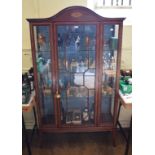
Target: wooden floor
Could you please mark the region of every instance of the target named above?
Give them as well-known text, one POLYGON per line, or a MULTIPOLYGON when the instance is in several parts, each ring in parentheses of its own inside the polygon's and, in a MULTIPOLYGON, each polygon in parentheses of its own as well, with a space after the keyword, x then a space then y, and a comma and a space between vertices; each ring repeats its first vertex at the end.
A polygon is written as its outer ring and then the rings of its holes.
MULTIPOLYGON (((125 147, 125 141, 121 134, 118 132, 117 134, 116 147, 113 147, 112 142, 112 136, 110 132, 104 132, 102 133, 79 133, 55 134, 43 134, 41 140, 40 139, 36 134, 34 135, 33 140, 31 146, 32 151, 32 155, 124 155, 125 147)), ((23 143, 23 151, 22 155, 28 155, 28 153, 25 145, 23 143)), ((132 148, 130 147, 128 155, 132 155, 132 148)))

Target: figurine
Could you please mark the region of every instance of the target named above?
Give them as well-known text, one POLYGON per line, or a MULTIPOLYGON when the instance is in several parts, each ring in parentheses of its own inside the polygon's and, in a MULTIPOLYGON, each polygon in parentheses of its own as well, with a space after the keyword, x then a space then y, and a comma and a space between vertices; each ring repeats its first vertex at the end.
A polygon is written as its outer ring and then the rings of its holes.
POLYGON ((75 47, 77 51, 79 49, 80 41, 80 37, 78 35, 75 41, 75 47))
POLYGON ((46 39, 44 35, 40 33, 39 32, 38 37, 39 51, 42 52, 46 52, 50 50, 48 49, 50 49, 48 44, 46 43, 46 39))
POLYGON ((93 120, 94 120, 94 104, 93 102, 90 112, 90 119, 93 120))
POLYGON ((90 43, 90 38, 87 36, 86 35, 85 41, 86 47, 88 47, 90 43))
POLYGON ((84 121, 86 122, 89 121, 89 117, 88 108, 85 107, 82 114, 83 120, 84 121))
POLYGON ((57 38, 58 42, 58 47, 61 48, 63 43, 62 37, 61 37, 59 33, 58 34, 58 40, 57 38))

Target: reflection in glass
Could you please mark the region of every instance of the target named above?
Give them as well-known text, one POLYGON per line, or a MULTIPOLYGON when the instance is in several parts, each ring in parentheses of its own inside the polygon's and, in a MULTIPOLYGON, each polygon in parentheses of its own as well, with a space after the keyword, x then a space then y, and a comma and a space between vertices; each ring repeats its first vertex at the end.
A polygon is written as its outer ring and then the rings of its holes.
POLYGON ((51 57, 50 53, 51 53, 50 47, 49 36, 49 27, 47 26, 34 26, 34 33, 36 57, 37 68, 38 78, 38 89, 40 98, 39 103, 42 108, 40 109, 43 109, 41 115, 42 113, 42 120, 44 123, 45 124, 54 124, 54 109, 52 92, 51 88, 52 84, 51 69, 51 57))
POLYGON ((90 89, 94 89, 95 85, 95 69, 90 69, 86 71, 85 74, 85 86, 90 89))
POLYGON ((114 111, 112 109, 114 102, 114 92, 116 76, 116 62, 117 58, 118 40, 118 33, 119 29, 118 25, 108 24, 110 25, 105 25, 103 26, 104 30, 104 40, 103 61, 103 65, 102 84, 102 94, 101 113, 101 122, 111 122, 112 120, 112 113, 110 112, 114 111))
POLYGON ((68 124, 73 125, 85 125, 85 124, 89 125, 94 124, 94 104, 95 86, 94 88, 95 82, 95 74, 96 68, 95 64, 96 42, 96 25, 57 25, 57 37, 58 53, 59 65, 58 63, 59 71, 59 86, 61 94, 61 120, 64 125, 68 124))
POLYGON ((74 84, 76 85, 80 85, 78 86, 83 85, 84 85, 84 77, 83 73, 75 73, 74 76, 74 84))

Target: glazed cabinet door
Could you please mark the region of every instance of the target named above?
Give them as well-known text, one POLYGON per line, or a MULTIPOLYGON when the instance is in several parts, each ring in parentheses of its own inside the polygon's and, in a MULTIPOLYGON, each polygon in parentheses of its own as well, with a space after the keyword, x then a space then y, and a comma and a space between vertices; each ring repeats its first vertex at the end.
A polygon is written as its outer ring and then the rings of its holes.
POLYGON ((118 50, 119 36, 118 38, 119 30, 119 25, 111 24, 106 24, 102 25, 103 40, 102 44, 102 48, 101 67, 101 84, 101 100, 99 110, 100 119, 100 124, 104 124, 108 123, 112 124, 113 120, 114 110, 115 97, 116 85, 116 78, 117 66, 118 50))
POLYGON ((36 88, 37 100, 39 108, 39 113, 41 124, 46 125, 55 125, 55 116, 53 90, 53 74, 52 67, 51 67, 53 62, 52 59, 52 54, 50 40, 50 26, 48 25, 42 25, 38 26, 33 26, 33 41, 34 49, 33 58, 35 62, 34 63, 36 73, 35 74, 36 78, 35 83, 36 81, 36 88))
POLYGON ((96 42, 97 26, 94 24, 63 24, 61 25, 56 23, 55 27, 56 31, 57 49, 57 61, 58 59, 57 67, 58 65, 57 74, 58 91, 59 93, 58 98, 61 98, 57 100, 60 108, 60 122, 61 126, 67 127, 76 126, 94 126, 95 120, 95 99, 96 85, 95 87, 96 79, 96 42))

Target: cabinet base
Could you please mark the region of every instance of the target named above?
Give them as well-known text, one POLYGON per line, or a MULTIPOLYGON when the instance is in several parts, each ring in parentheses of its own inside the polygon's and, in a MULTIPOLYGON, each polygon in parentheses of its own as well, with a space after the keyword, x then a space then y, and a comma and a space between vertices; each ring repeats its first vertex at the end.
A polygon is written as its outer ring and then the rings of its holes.
POLYGON ((84 132, 98 132, 109 131, 113 131, 114 129, 112 125, 110 125, 108 126, 92 127, 79 127, 75 126, 69 127, 62 127, 58 128, 54 127, 41 127, 39 128, 40 132, 56 133, 69 133, 84 132))

